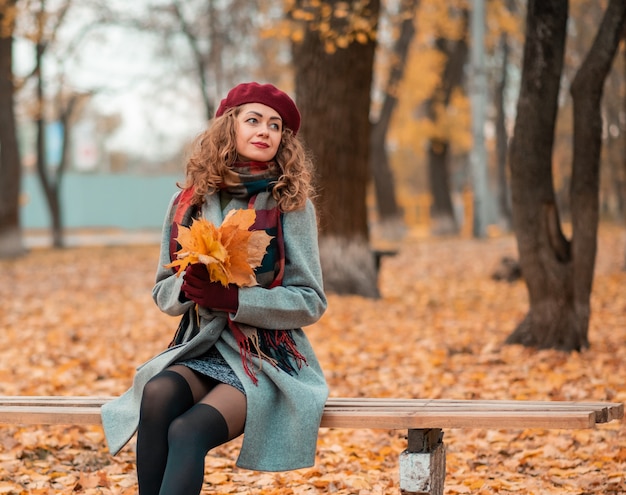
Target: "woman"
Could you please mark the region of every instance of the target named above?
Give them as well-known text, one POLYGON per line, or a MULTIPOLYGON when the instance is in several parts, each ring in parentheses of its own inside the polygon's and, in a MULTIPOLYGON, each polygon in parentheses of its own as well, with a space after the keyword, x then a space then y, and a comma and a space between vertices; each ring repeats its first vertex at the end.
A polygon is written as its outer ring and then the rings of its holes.
POLYGON ((152 297, 160 309, 171 316, 183 316, 171 347, 138 368, 131 390, 102 408, 103 423, 110 451, 115 455, 137 431, 137 470, 140 495, 200 494, 203 481, 204 459, 209 450, 244 433, 237 466, 249 469, 279 471, 313 466, 317 434, 328 391, 322 370, 301 327, 317 322, 326 309, 317 242, 317 222, 311 199, 310 162, 298 137, 301 115, 291 98, 273 85, 250 82, 235 86, 221 103, 210 128, 200 135, 186 167, 186 184, 171 200, 164 224, 160 258, 152 297), (261 265, 255 270, 257 286, 239 287, 212 281, 205 265, 197 263, 188 266, 182 274, 169 267, 176 258, 179 225, 189 226, 195 218, 203 217, 218 227, 230 210, 253 208, 257 218, 250 230, 265 230, 272 238, 261 265))

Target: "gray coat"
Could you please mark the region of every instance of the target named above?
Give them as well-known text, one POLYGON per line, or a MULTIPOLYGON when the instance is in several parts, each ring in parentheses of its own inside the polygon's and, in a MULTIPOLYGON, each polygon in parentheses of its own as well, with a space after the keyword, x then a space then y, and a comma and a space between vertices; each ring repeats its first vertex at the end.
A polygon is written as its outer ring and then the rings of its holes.
MULTIPOLYGON (((224 314, 200 309, 201 322, 199 334, 190 340, 162 352, 138 368, 131 388, 121 396, 102 407, 102 420, 109 449, 114 455, 131 439, 138 425, 139 409, 143 387, 150 378, 174 362, 202 355, 214 344, 242 382, 247 396, 247 415, 242 446, 237 462, 238 467, 267 471, 281 471, 309 467, 314 464, 318 430, 328 390, 320 365, 301 327, 313 324, 321 317, 327 305, 323 289, 317 239, 317 224, 313 204, 307 201, 305 209, 284 214, 285 268, 283 286, 267 289, 259 286, 239 289, 239 309, 233 317, 234 321, 260 328, 277 329, 291 329, 299 352, 305 356, 307 363, 293 376, 254 357, 257 385, 245 374, 237 343, 227 326, 224 314)), ((178 299, 183 277, 177 277, 162 265, 169 263, 169 236, 173 216, 172 199, 164 223, 160 257, 153 294, 154 301, 162 311, 173 316, 183 315, 194 303, 190 302, 181 303, 178 299)), ((207 196, 202 214, 208 220, 219 226, 228 210, 247 207, 245 201, 233 199, 222 212, 218 195, 207 196)))

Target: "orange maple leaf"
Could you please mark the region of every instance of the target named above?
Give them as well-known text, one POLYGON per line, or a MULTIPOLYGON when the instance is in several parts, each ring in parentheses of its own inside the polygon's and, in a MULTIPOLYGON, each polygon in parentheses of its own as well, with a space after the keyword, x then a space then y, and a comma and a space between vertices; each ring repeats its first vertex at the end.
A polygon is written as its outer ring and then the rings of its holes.
POLYGON ((196 263, 206 264, 211 281, 219 282, 226 286, 230 283, 243 287, 257 285, 254 269, 260 265, 267 248, 272 237, 263 231, 252 231, 248 230, 254 223, 256 216, 256 211, 249 209, 230 210, 219 228, 214 225, 206 219, 194 219, 190 227, 180 226, 177 240, 181 247, 176 253, 178 259, 164 266, 167 268, 178 267, 177 276, 191 264, 196 263))

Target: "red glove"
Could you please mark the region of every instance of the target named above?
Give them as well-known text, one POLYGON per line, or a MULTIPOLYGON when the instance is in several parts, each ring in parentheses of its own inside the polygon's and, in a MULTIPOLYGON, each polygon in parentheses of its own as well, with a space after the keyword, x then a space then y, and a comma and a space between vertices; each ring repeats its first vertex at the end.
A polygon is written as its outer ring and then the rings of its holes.
POLYGON ((188 266, 184 275, 184 280, 181 289, 186 297, 201 306, 215 310, 229 312, 236 312, 238 308, 238 288, 235 284, 230 284, 226 288, 220 282, 211 282, 207 268, 203 263, 197 263, 188 266))

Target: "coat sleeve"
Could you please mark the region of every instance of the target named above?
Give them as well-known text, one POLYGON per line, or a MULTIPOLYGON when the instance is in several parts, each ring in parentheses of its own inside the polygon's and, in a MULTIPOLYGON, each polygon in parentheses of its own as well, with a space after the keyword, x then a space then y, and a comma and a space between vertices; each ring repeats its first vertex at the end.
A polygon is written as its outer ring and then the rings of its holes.
POLYGON ((193 304, 190 300, 182 304, 178 299, 183 281, 182 275, 177 277, 175 272, 169 268, 165 268, 166 264, 170 263, 169 244, 171 227, 175 211, 173 204, 178 192, 172 198, 169 204, 167 213, 164 220, 160 250, 159 262, 156 273, 156 281, 152 291, 153 299, 161 311, 171 316, 179 316, 185 313, 193 304))
POLYGON ((269 289, 258 286, 240 288, 239 293, 239 308, 232 320, 260 328, 273 329, 294 329, 313 324, 323 315, 327 306, 327 300, 324 293, 319 254, 316 213, 312 203, 308 200, 304 209, 284 214, 285 268, 282 286, 269 289))

